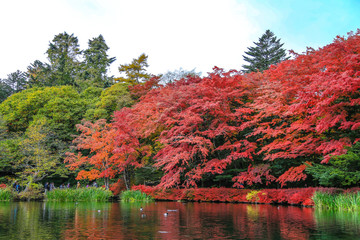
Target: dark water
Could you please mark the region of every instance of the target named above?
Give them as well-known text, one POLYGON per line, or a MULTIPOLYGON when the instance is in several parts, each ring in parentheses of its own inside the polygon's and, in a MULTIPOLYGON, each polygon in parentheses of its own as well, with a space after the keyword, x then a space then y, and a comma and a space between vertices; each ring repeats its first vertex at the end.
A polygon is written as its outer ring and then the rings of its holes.
POLYGON ((6 203, 0 202, 0 239, 290 239, 327 239, 360 239, 360 213, 353 213, 317 211, 311 208, 287 207, 281 206, 214 203, 192 203, 162 202, 143 204, 143 212, 139 210, 142 205, 136 204, 112 203, 48 203, 34 202, 6 203), (167 212, 168 216, 163 215, 167 212))

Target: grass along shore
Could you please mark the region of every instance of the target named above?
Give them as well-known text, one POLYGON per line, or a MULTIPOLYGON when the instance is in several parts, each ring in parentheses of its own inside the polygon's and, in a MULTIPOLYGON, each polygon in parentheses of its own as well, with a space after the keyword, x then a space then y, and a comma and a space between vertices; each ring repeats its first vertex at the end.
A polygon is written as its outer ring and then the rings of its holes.
POLYGON ((347 193, 335 194, 331 194, 323 192, 315 192, 312 199, 313 199, 316 208, 323 209, 333 210, 348 211, 359 211, 360 209, 360 192, 347 193))
POLYGON ((138 190, 126 190, 128 191, 123 191, 120 196, 121 201, 124 202, 150 202, 154 201, 153 197, 152 197, 149 195, 138 190))
POLYGON ((88 187, 90 188, 68 189, 55 189, 46 193, 45 199, 48 201, 74 202, 81 201, 97 201, 95 202, 104 201, 108 201, 113 195, 111 191, 110 190, 106 190, 103 188, 88 187))

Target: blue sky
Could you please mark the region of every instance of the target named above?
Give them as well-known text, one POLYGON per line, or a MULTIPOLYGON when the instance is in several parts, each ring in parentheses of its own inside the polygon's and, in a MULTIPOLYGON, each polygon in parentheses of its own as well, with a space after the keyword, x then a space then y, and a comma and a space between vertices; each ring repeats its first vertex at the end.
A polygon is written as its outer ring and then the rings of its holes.
POLYGON ((36 60, 47 61, 45 53, 50 42, 56 34, 66 31, 78 37, 81 49, 86 49, 88 40, 102 34, 110 48, 109 55, 117 58, 110 69, 112 75, 118 75, 117 67, 121 64, 128 63, 142 53, 148 53, 149 73, 158 74, 182 68, 190 70, 195 68, 205 74, 215 66, 221 67, 227 70, 232 69, 240 70, 244 63, 241 55, 268 29, 272 30, 279 39, 284 43, 284 47, 301 53, 309 46, 316 49, 332 42, 336 35, 344 36, 348 32, 360 28, 360 0, 304 0, 300 1, 290 0, 160 0, 34 0, 18 0, 16 1, 3 1, 0 6, 0 17, 2 36, 0 40, 0 78, 5 78, 7 74, 19 70, 25 71, 28 65, 36 60))

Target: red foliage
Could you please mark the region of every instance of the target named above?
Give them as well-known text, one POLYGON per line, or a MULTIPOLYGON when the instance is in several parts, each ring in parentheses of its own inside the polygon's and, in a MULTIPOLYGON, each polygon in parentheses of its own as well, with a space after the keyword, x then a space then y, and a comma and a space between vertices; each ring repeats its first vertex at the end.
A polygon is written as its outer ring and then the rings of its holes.
POLYGON ((123 109, 115 114, 115 117, 118 121, 113 124, 106 123, 106 119, 101 119, 93 123, 86 121, 82 124, 78 124, 77 127, 81 133, 73 142, 78 153, 67 152, 66 155, 65 163, 70 163, 66 166, 73 170, 80 170, 76 179, 86 179, 93 180, 99 178, 104 178, 106 183, 106 187, 108 187, 108 179, 114 178, 117 173, 121 173, 129 166, 139 167, 141 164, 137 162, 138 152, 136 148, 139 146, 136 136, 136 131, 127 123, 129 118, 131 117, 131 111, 127 109, 123 109), (83 156, 81 152, 83 150, 90 150, 90 154, 83 156))
POLYGON ((239 176, 234 177, 233 180, 235 182, 234 187, 236 187, 243 188, 243 184, 247 183, 247 184, 251 186, 255 183, 261 183, 265 178, 266 182, 266 185, 275 180, 276 178, 270 174, 269 164, 265 164, 256 166, 254 167, 250 164, 247 172, 243 172, 239 174, 239 176))
POLYGON ((241 123, 245 121, 252 110, 241 106, 247 101, 254 86, 250 81, 245 81, 239 73, 235 72, 224 73, 220 68, 216 70, 207 78, 191 77, 178 81, 163 88, 151 91, 132 109, 137 116, 135 124, 144 138, 156 133, 160 134, 157 140, 163 147, 156 155, 156 166, 161 168, 166 172, 159 185, 166 188, 178 185, 189 186, 196 186, 196 182, 201 179, 204 173, 222 173, 225 168, 235 160, 239 158, 251 159, 256 145, 241 137, 242 133, 241 123), (223 139, 216 143, 215 139, 223 139), (184 178, 184 182, 180 182, 180 178, 184 178))
POLYGON ((72 170, 81 169, 81 170, 78 174, 77 179, 86 179, 93 180, 99 178, 113 178, 118 171, 118 168, 114 167, 118 164, 118 157, 112 153, 116 146, 113 140, 117 134, 115 128, 113 128, 111 124, 106 123, 106 119, 101 119, 94 123, 88 122, 83 122, 83 124, 78 124, 77 128, 81 133, 73 142, 76 146, 77 154, 71 152, 67 152, 66 155, 65 163, 70 163, 66 166, 72 170), (81 150, 85 149, 91 150, 89 156, 82 156, 81 150), (88 170, 82 169, 84 167, 92 167, 88 170))
MULTIPOLYGON (((316 190, 329 193, 338 193, 343 191, 342 189, 334 188, 301 188, 279 189, 264 189, 258 192, 256 199, 247 200, 247 195, 253 191, 249 189, 219 188, 202 188, 180 189, 161 189, 157 187, 153 187, 141 185, 131 187, 134 190, 139 190, 153 197, 157 200, 166 200, 179 201, 177 200, 196 201, 221 202, 239 202, 248 203, 287 204, 294 205, 313 206, 314 204, 312 197, 316 190)), ((356 189, 352 190, 356 192, 356 189)))
MULTIPOLYGON (((286 182, 294 182, 302 180, 305 180, 307 177, 307 175, 303 173, 307 166, 304 164, 297 167, 292 167, 279 177, 278 178, 276 181, 280 183, 282 187, 286 185, 286 182)), ((306 162, 306 163, 311 165, 311 163, 310 162, 306 162)))
POLYGON ((7 187, 6 184, 2 183, 0 185, 0 189, 5 189, 7 187))
POLYGON ((337 37, 333 43, 318 50, 308 49, 306 53, 297 55, 294 59, 283 62, 262 73, 241 74, 235 71, 225 72, 221 69, 214 67, 214 72, 203 78, 190 76, 163 87, 157 87, 156 79, 132 89, 134 96, 141 97, 139 102, 131 109, 124 109, 115 113, 114 125, 117 129, 117 147, 115 153, 120 155, 121 163, 139 165, 139 156, 150 152, 141 153, 141 149, 150 149, 142 144, 149 143, 156 146, 155 166, 162 169, 165 173, 159 186, 165 188, 197 186, 205 174, 222 174, 225 169, 232 165, 236 165, 240 168, 248 167, 248 171, 244 172, 233 178, 238 188, 243 184, 268 183, 275 180, 283 186, 290 182, 306 180, 304 160, 327 163, 331 156, 346 153, 345 147, 354 144, 360 134, 360 115, 358 108, 360 101, 360 30, 355 34, 350 34, 347 38, 337 37), (281 167, 284 173, 277 177, 269 173, 272 162, 285 159, 289 161, 281 167))
POLYGON ((303 55, 299 55, 293 60, 285 61, 265 72, 263 76, 263 83, 260 91, 260 95, 251 105, 259 111, 252 122, 253 126, 259 125, 251 135, 259 135, 264 139, 272 140, 262 148, 261 153, 266 153, 266 159, 273 160, 280 158, 295 158, 301 156, 307 156, 316 154, 324 157, 323 163, 327 163, 331 156, 345 153, 344 147, 352 144, 356 139, 344 130, 359 131, 360 116, 356 108, 360 102, 359 95, 360 83, 359 79, 360 61, 360 30, 356 34, 350 34, 347 39, 339 37, 333 43, 317 51, 310 49, 303 55))
POLYGON ((113 195, 117 196, 118 194, 119 196, 120 192, 126 190, 126 187, 124 181, 122 179, 118 179, 118 181, 117 182, 110 185, 109 190, 113 192, 113 195))
POLYGON ((130 93, 133 97, 134 98, 140 98, 148 93, 152 89, 160 87, 159 84, 159 77, 152 77, 152 78, 143 83, 141 83, 134 85, 130 85, 129 88, 130 93))

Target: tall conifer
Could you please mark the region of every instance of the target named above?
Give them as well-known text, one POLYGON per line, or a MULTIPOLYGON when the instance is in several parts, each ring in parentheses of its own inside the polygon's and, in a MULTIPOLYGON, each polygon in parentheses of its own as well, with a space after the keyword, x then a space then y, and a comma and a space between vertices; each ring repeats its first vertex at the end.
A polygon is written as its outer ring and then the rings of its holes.
POLYGON ((284 43, 280 43, 280 39, 276 39, 278 38, 270 30, 266 30, 266 32, 260 37, 258 42, 254 42, 255 46, 253 47, 248 47, 248 51, 243 56, 244 60, 250 64, 248 65, 243 65, 243 71, 248 73, 253 72, 259 71, 261 72, 268 69, 270 65, 274 65, 282 61, 289 59, 286 55, 286 50, 282 47, 284 43))

